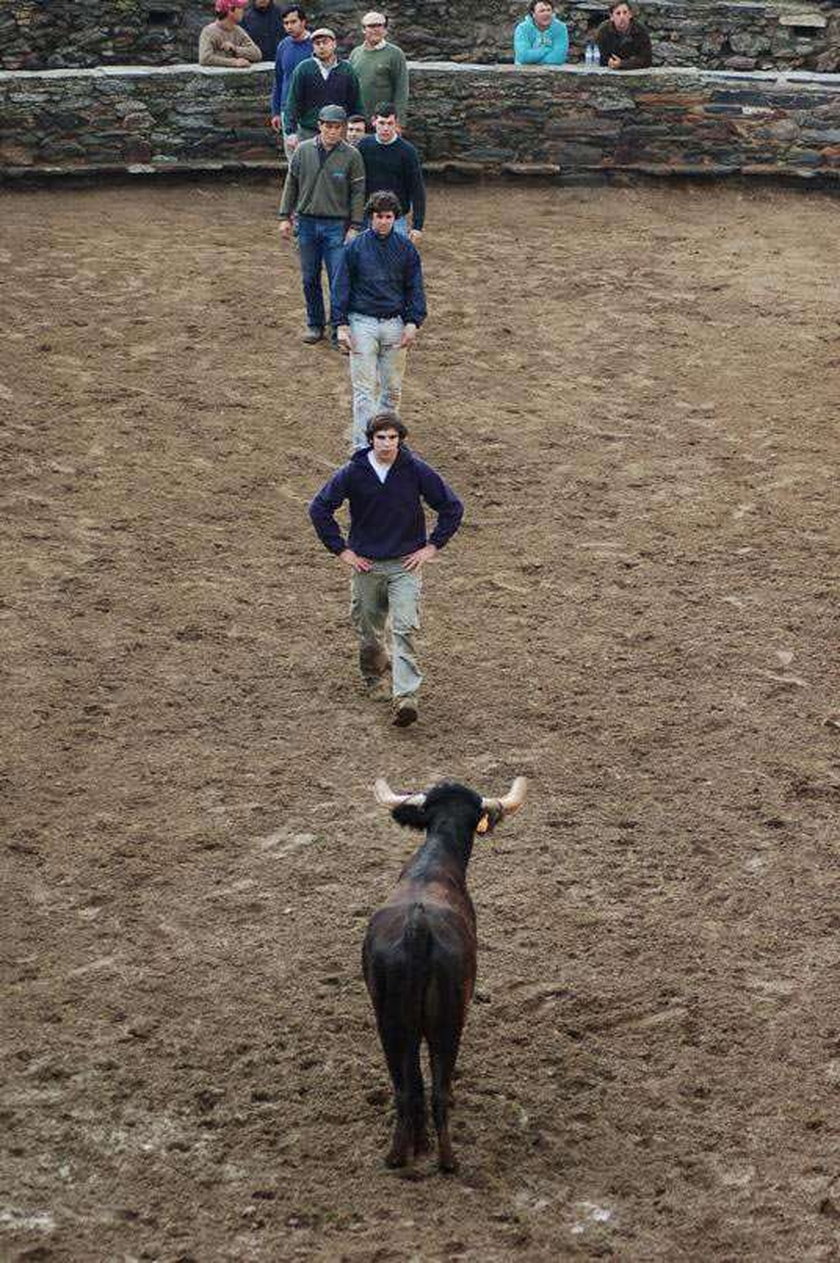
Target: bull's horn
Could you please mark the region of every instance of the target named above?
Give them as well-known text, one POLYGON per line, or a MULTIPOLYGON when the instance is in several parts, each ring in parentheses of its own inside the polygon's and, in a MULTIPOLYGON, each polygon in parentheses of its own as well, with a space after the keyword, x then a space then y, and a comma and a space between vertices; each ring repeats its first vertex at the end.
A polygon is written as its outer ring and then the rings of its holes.
POLYGON ((517 811, 524 801, 527 789, 527 778, 518 775, 514 780, 509 793, 500 799, 482 798, 482 810, 501 810, 506 817, 517 811))
POLYGON ((417 806, 421 806, 426 802, 426 793, 419 793, 399 795, 393 792, 384 778, 379 776, 374 783, 374 794, 377 801, 380 805, 392 809, 403 804, 417 806))

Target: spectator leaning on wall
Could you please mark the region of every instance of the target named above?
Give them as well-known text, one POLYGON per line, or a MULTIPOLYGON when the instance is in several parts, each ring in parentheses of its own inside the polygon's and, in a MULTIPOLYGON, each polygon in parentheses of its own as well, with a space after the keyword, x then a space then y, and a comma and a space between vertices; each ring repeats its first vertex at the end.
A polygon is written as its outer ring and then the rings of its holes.
POLYGON ((517 65, 560 65, 566 61, 569 45, 567 26, 555 16, 553 5, 546 0, 531 0, 527 17, 517 25, 514 35, 514 60, 517 65))
POLYGON ((260 50, 239 24, 245 9, 244 0, 216 0, 214 7, 219 19, 204 27, 199 37, 199 65, 204 66, 243 68, 262 60, 260 50))
POLYGON ((282 11, 282 21, 286 36, 278 45, 275 63, 275 79, 271 107, 271 126, 278 132, 282 134, 286 158, 290 159, 295 144, 288 144, 286 133, 290 130, 285 125, 284 116, 286 103, 293 73, 299 63, 313 56, 313 45, 307 26, 307 16, 301 5, 288 5, 282 11))
POLYGON ((278 45, 283 33, 283 25, 280 11, 271 0, 251 0, 242 20, 242 27, 259 47, 262 61, 274 61, 278 45))
POLYGON ((384 101, 394 102, 400 122, 405 123, 407 112, 409 88, 409 73, 406 59, 401 49, 386 40, 387 19, 385 15, 375 10, 365 14, 362 20, 364 42, 352 50, 349 60, 359 79, 364 114, 367 119, 371 118, 377 103, 384 101))
POLYGON ((651 40, 646 30, 635 18, 626 0, 614 0, 610 7, 610 18, 598 28, 596 35, 601 65, 614 70, 626 70, 646 68, 652 64, 651 40))

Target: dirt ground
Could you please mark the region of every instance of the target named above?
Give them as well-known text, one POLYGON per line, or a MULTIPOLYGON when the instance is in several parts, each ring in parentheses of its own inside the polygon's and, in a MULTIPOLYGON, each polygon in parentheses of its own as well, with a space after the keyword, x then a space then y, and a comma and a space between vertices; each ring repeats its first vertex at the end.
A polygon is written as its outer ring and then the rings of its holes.
POLYGON ((270 183, 23 190, 2 195, 6 322, 2 348, 3 577, 4 1042, 0 1256, 16 1260, 351 1260, 840 1260, 840 859, 838 202, 823 195, 737 187, 433 188, 424 258, 431 316, 408 366, 403 410, 414 444, 465 498, 465 526, 425 575, 422 721, 402 732, 357 691, 345 572, 319 545, 305 515, 307 500, 344 456, 350 401, 346 362, 324 346, 304 348, 297 262, 276 240, 277 189, 270 183), (405 1176, 383 1169, 391 1102, 357 959, 365 923, 415 844, 372 799, 377 773, 406 790, 452 776, 492 795, 527 774, 531 797, 519 815, 476 846, 469 874, 480 930, 479 990, 461 1051, 454 1133, 461 1173, 444 1178, 426 1161, 405 1176))

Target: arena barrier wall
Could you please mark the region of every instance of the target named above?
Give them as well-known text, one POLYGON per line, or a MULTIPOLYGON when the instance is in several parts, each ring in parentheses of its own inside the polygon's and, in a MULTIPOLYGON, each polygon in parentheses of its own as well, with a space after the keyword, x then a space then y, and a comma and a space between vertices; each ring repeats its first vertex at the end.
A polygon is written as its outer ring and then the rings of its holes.
MULTIPOLYGON (((765 72, 742 73, 665 68, 619 73, 573 65, 545 69, 424 62, 411 64, 411 110, 407 133, 421 151, 427 170, 462 176, 538 176, 561 179, 608 178, 610 174, 792 176, 807 180, 840 178, 840 79, 835 75, 765 72)), ((242 71, 191 66, 107 68, 0 73, 0 172, 6 178, 121 172, 141 174, 281 167, 275 138, 267 119, 273 69, 267 63, 242 71)))

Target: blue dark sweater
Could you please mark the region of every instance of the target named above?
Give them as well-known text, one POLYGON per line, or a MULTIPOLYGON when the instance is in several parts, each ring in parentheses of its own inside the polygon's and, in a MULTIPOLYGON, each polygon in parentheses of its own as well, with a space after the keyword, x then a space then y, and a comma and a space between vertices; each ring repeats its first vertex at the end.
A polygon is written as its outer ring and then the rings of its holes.
POLYGON ((283 35, 283 21, 280 11, 272 2, 266 10, 259 10, 250 4, 240 23, 260 49, 263 60, 273 61, 276 55, 278 44, 283 35))
POLYGON ((383 144, 374 135, 363 137, 357 146, 365 164, 366 178, 366 199, 379 190, 392 191, 399 201, 404 216, 412 211, 412 227, 422 231, 425 216, 426 194, 418 153, 414 146, 400 137, 396 137, 391 143, 383 144))
POLYGON ((420 256, 414 245, 405 237, 393 230, 383 239, 371 229, 367 229, 353 240, 344 250, 335 274, 332 287, 333 324, 346 325, 349 312, 382 318, 400 315, 406 323, 412 322, 419 327, 427 315, 420 256))
POLYGON ((301 61, 313 57, 313 47, 310 37, 297 41, 287 36, 278 44, 275 62, 275 81, 271 106, 272 117, 280 116, 285 106, 293 72, 301 61))
POLYGON ((331 104, 341 105, 348 114, 363 113, 358 79, 349 61, 340 60, 334 65, 325 79, 320 71, 317 60, 313 56, 300 62, 294 70, 284 108, 284 124, 287 132, 295 133, 300 125, 312 133, 318 132, 318 115, 322 107, 331 104))
POLYGON ((326 548, 337 556, 347 546, 358 555, 373 560, 395 559, 407 555, 430 543, 441 549, 459 527, 463 514, 462 502, 439 474, 403 445, 383 484, 370 464, 367 449, 356 452, 348 463, 338 470, 310 503, 309 513, 317 534, 326 548), (350 529, 346 544, 335 518, 334 513, 346 499, 349 503, 350 529), (422 499, 438 514, 437 524, 427 540, 422 499))

